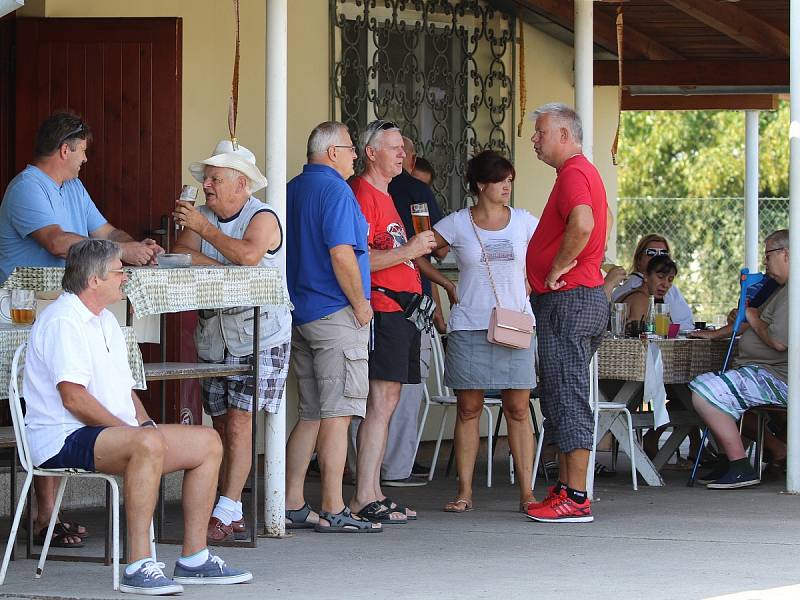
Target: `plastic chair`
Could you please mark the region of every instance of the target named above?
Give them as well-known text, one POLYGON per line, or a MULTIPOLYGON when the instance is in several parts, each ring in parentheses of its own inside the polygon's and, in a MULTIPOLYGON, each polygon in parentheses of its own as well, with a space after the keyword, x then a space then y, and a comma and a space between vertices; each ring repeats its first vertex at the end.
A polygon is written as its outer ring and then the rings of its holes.
MULTIPOLYGON (((16 541, 17 533, 25 502, 34 476, 57 477, 61 478, 56 497, 53 511, 36 571, 35 578, 41 577, 66 486, 68 480, 75 478, 89 478, 102 479, 109 483, 112 493, 112 543, 113 589, 119 591, 119 487, 114 476, 101 473, 91 472, 80 469, 44 469, 36 467, 32 463, 21 404, 18 381, 22 372, 21 361, 26 345, 22 344, 17 349, 13 357, 9 385, 9 401, 13 425, 16 437, 16 445, 21 465, 27 474, 18 500, 0 573, 0 586, 4 582, 12 550, 16 541)), ((153 527, 151 522, 150 533, 152 557, 156 558, 153 527)))
MULTIPOLYGON (((597 353, 592 358, 589 365, 590 375, 590 396, 589 401, 592 408, 594 421, 592 446, 587 471, 587 492, 590 498, 593 498, 594 473, 595 469, 597 438, 598 419, 601 411, 624 413, 627 423, 629 448, 632 449, 634 443, 632 418, 630 412, 625 404, 605 401, 600 401, 597 353)), ((535 485, 544 440, 547 418, 541 424, 541 434, 538 441, 536 455, 534 461, 533 485, 535 485)), ((637 475, 634 454, 631 449, 630 456, 632 484, 634 491, 638 491, 637 475)))
MULTIPOLYGON (((444 385, 444 352, 441 338, 438 332, 433 331, 432 344, 431 374, 433 378, 433 393, 429 392, 427 383, 423 388, 423 395, 425 404, 417 435, 415 457, 418 450, 429 412, 431 407, 438 406, 443 408, 443 412, 431 465, 428 476, 428 481, 432 481, 446 425, 448 409, 456 407, 456 397, 449 388, 444 385)), ((487 488, 492 486, 492 464, 491 453, 493 446, 493 424, 494 418, 490 408, 501 408, 502 402, 498 399, 485 398, 483 407, 488 419, 488 451, 490 455, 487 461, 487 488)))

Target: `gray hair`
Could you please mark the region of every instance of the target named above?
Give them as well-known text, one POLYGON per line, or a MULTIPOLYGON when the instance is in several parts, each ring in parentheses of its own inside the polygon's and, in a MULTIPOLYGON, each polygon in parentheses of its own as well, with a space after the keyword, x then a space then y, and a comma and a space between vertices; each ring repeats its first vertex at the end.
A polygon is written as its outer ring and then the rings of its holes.
POLYGON ((777 230, 769 235, 765 239, 765 246, 769 243, 773 244, 777 247, 789 249, 789 229, 780 229, 782 230, 777 230))
POLYGON ((362 134, 360 148, 366 155, 366 147, 370 146, 377 150, 381 148, 381 140, 384 133, 394 131, 400 131, 400 129, 394 122, 382 119, 377 119, 368 124, 365 130, 362 134))
POLYGON ((308 139, 307 146, 307 159, 317 154, 324 153, 330 147, 337 144, 338 140, 339 132, 343 129, 347 131, 347 126, 341 122, 333 121, 326 121, 316 126, 312 131, 308 139))
POLYGON ((85 239, 71 246, 66 257, 65 270, 62 280, 62 286, 65 291, 78 294, 87 289, 89 280, 93 275, 97 275, 100 279, 105 279, 109 270, 109 261, 122 258, 122 250, 120 245, 115 242, 104 239, 85 239))
POLYGON ((577 112, 565 104, 561 103, 548 103, 536 109, 532 114, 532 118, 535 122, 541 115, 549 115, 563 124, 570 130, 574 139, 578 144, 582 144, 583 132, 581 119, 577 112))

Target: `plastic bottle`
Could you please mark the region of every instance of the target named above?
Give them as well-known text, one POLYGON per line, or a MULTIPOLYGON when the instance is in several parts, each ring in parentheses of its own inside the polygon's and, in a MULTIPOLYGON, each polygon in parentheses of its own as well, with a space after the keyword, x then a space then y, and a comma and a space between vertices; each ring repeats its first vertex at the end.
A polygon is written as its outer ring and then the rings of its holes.
POLYGON ((645 331, 649 334, 655 334, 655 297, 650 294, 648 302, 648 307, 646 315, 645 327, 645 331))

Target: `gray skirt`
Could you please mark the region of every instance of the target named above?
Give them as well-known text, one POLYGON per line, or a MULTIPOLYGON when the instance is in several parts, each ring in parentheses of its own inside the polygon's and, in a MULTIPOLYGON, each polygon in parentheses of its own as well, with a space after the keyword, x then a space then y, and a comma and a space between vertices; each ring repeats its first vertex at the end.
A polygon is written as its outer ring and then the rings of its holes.
POLYGON ((454 390, 477 390, 530 389, 536 387, 535 361, 536 351, 536 340, 535 335, 529 349, 512 349, 487 342, 487 330, 459 330, 448 333, 445 357, 445 367, 444 384, 454 390))

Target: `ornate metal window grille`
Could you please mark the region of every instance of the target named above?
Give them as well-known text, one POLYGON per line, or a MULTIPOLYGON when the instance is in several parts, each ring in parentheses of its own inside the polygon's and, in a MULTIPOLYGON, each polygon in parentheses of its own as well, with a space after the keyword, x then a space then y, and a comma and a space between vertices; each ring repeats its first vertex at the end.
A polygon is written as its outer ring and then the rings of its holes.
POLYGON ((431 161, 436 174, 433 186, 438 202, 446 213, 467 205, 468 192, 464 178, 466 160, 483 149, 495 149, 513 160, 514 142, 513 130, 514 112, 513 69, 515 19, 479 0, 330 0, 331 24, 331 114, 347 125, 356 144, 367 123, 376 118, 391 120, 400 126, 404 134, 416 141, 417 153, 431 161))

